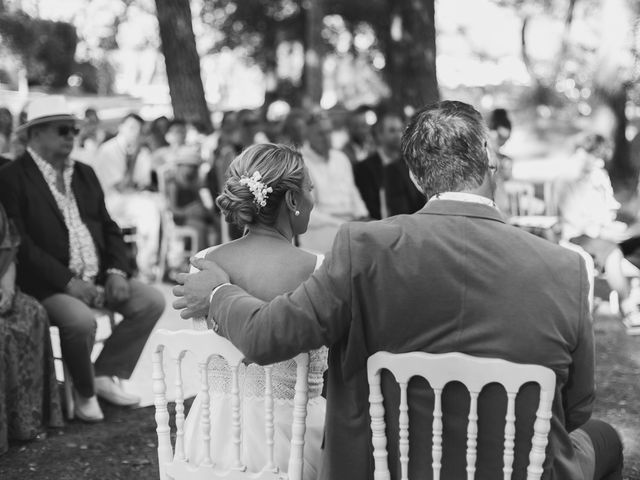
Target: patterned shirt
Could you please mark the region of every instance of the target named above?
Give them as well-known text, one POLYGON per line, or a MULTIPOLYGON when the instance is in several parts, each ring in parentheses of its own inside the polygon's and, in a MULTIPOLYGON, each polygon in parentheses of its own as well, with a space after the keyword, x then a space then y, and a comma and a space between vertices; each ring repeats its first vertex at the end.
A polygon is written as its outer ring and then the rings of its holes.
POLYGON ((91 234, 81 218, 76 199, 71 186, 75 162, 70 158, 66 160, 63 171, 64 193, 60 192, 56 185, 57 174, 55 169, 32 149, 28 148, 29 152, 43 176, 63 216, 69 235, 69 268, 75 276, 87 281, 93 281, 99 272, 99 260, 96 247, 91 234))

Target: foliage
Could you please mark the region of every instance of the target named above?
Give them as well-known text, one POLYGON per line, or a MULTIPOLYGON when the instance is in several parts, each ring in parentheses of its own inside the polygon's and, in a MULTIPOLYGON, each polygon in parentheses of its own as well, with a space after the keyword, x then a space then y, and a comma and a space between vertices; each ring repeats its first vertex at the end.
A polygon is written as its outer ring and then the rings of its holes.
MULTIPOLYGON (((388 85, 394 84, 392 77, 409 73, 401 70, 411 62, 410 50, 423 48, 416 42, 411 42, 408 49, 391 36, 391 17, 404 15, 409 9, 419 16, 429 2, 415 2, 391 0, 205 0, 198 14, 200 20, 214 31, 219 32, 209 51, 218 52, 227 49, 240 49, 266 72, 276 79, 275 91, 283 90, 283 83, 288 90, 292 85, 300 87, 304 79, 301 74, 292 75, 289 68, 284 77, 279 70, 281 57, 278 52, 279 45, 296 43, 304 46, 305 52, 310 48, 305 34, 310 27, 306 17, 309 1, 320 2, 324 18, 322 32, 322 44, 318 46, 327 56, 333 56, 336 62, 350 58, 353 65, 365 63, 367 69, 376 74, 382 73, 388 85), (395 57, 393 62, 388 58, 391 54, 395 57)), ((411 37, 407 26, 403 41, 411 37)), ((407 25, 411 23, 410 16, 403 18, 407 25)))
POLYGON ((33 18, 21 12, 0 14, 0 33, 2 40, 11 51, 20 57, 27 71, 28 80, 30 84, 58 88, 64 87, 74 65, 74 56, 78 39, 75 28, 69 23, 52 21, 33 18))

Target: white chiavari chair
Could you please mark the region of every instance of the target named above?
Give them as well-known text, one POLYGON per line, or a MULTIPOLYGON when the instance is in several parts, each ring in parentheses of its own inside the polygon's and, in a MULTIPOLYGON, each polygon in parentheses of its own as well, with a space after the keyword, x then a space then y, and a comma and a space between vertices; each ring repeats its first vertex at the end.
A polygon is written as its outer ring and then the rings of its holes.
POLYGON ((160 480, 208 480, 219 478, 230 480, 256 479, 261 480, 302 480, 304 440, 307 410, 309 354, 301 354, 295 358, 297 366, 290 450, 287 474, 279 471, 274 461, 274 403, 271 379, 271 367, 265 366, 265 452, 266 464, 259 473, 248 473, 241 457, 242 418, 241 397, 239 389, 238 370, 245 356, 226 339, 211 331, 182 330, 178 331, 157 330, 151 340, 153 347, 153 388, 155 399, 160 480), (226 360, 232 372, 232 430, 229 437, 234 446, 234 464, 230 470, 217 470, 210 454, 212 432, 215 427, 211 421, 208 363, 213 356, 220 356, 226 360), (184 431, 185 422, 181 364, 187 351, 197 358, 200 378, 200 392, 202 399, 200 412, 204 458, 197 463, 186 457, 184 431), (172 447, 167 404, 164 362, 167 356, 176 368, 175 443, 172 447))
MULTIPOLYGON (((50 333, 54 362, 57 380, 63 385, 63 393, 64 407, 67 418, 71 421, 74 417, 74 408, 73 385, 67 366, 62 356, 60 341, 60 333, 58 327, 50 326, 50 333)), ((106 340, 111 334, 116 325, 122 319, 121 315, 105 308, 92 308, 96 322, 96 332, 91 357, 93 362, 96 360, 106 340)))
POLYGON ((468 416, 466 460, 467 480, 474 480, 477 455, 478 415, 477 401, 482 388, 489 383, 498 383, 504 386, 508 400, 504 435, 503 470, 505 480, 511 479, 514 454, 516 420, 515 413, 515 400, 520 387, 526 383, 533 382, 540 384, 540 399, 537 411, 527 473, 527 480, 537 480, 541 478, 550 428, 551 408, 555 391, 555 375, 553 371, 543 366, 518 364, 499 359, 479 358, 460 353, 432 354, 421 352, 397 354, 379 352, 369 357, 367 369, 370 392, 369 398, 374 462, 375 466, 374 480, 387 480, 391 478, 387 463, 387 444, 383 395, 381 388, 381 370, 388 370, 393 374, 400 387, 399 426, 399 449, 402 480, 408 480, 409 451, 409 418, 407 392, 409 380, 416 375, 425 378, 434 392, 434 406, 432 430, 432 464, 434 480, 439 480, 442 466, 443 448, 442 436, 443 430, 441 394, 447 383, 456 381, 464 384, 470 392, 470 410, 468 416))

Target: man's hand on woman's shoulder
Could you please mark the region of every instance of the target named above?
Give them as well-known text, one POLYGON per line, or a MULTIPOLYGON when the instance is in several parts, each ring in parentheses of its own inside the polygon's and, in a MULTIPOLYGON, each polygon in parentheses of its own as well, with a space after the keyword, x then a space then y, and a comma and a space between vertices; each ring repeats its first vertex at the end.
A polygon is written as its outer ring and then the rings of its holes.
POLYGON ((227 273, 218 266, 215 262, 199 258, 191 258, 191 264, 201 271, 190 274, 185 273, 179 274, 176 279, 179 284, 173 288, 173 293, 177 298, 173 303, 174 308, 181 311, 180 316, 185 319, 197 317, 206 317, 209 311, 210 297, 211 293, 217 286, 229 282, 229 277, 227 273))

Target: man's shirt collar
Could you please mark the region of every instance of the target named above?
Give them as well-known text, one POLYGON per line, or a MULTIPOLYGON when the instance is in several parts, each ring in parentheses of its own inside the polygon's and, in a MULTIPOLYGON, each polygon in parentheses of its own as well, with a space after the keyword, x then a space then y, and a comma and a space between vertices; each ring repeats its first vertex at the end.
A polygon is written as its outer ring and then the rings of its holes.
POLYGON ((497 209, 498 208, 494 201, 486 197, 480 195, 464 192, 445 192, 434 195, 430 198, 428 202, 443 200, 457 201, 481 204, 497 209))

